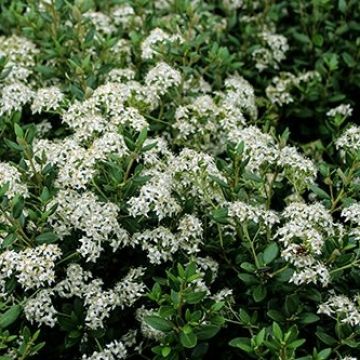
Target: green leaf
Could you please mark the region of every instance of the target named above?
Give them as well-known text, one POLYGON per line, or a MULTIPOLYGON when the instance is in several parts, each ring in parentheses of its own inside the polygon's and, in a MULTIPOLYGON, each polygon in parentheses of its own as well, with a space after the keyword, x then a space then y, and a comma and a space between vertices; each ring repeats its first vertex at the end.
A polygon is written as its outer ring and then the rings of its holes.
POLYGON ((148 316, 144 319, 146 323, 155 329, 164 332, 169 332, 174 328, 174 324, 170 321, 162 318, 158 316, 152 315, 153 316, 148 316))
POLYGON ((262 285, 258 285, 258 286, 254 288, 253 293, 253 297, 255 301, 256 302, 260 302, 266 298, 267 292, 266 287, 262 285))
POLYGON ((311 185, 310 188, 311 191, 315 194, 321 199, 331 199, 329 194, 328 194, 323 190, 317 186, 315 185, 311 185))
POLYGON ((311 41, 309 37, 305 34, 303 33, 299 33, 295 31, 293 34, 294 38, 300 42, 304 44, 309 44, 311 41))
POLYGON ((319 360, 326 360, 331 354, 332 350, 331 348, 327 348, 322 350, 318 353, 318 356, 319 360))
POLYGON ((147 127, 144 127, 139 134, 136 141, 136 147, 141 148, 145 141, 147 137, 148 130, 147 127))
POLYGON ((20 315, 22 311, 22 307, 19 305, 13 305, 13 306, 0 316, 0 328, 3 329, 4 329, 14 323, 20 315))
POLYGON ((22 151, 23 149, 23 147, 10 140, 6 139, 4 139, 4 141, 8 147, 14 150, 18 151, 22 151))
POLYGON ((250 316, 245 309, 240 309, 239 312, 239 317, 241 321, 245 324, 250 324, 251 322, 251 318, 250 316))
POLYGON ((0 198, 4 196, 8 190, 10 186, 10 182, 7 182, 3 184, 4 185, 0 187, 0 198))
POLYGON ((288 343, 288 348, 293 349, 295 349, 299 347, 305 343, 305 339, 298 339, 294 341, 289 344, 288 343))
POLYGON ((250 285, 257 284, 259 282, 257 278, 253 275, 245 273, 239 273, 238 276, 246 285, 250 285))
POLYGON ((233 338, 229 343, 229 345, 233 347, 242 349, 244 351, 249 353, 252 352, 251 342, 249 338, 243 337, 233 338))
POLYGON ((338 8, 341 13, 345 14, 347 9, 347 5, 345 0, 338 0, 338 8))
POLYGON ((182 345, 186 348, 194 348, 197 344, 197 337, 193 332, 187 333, 181 332, 180 335, 180 341, 182 345))
POLYGON ((213 209, 212 215, 213 219, 217 222, 221 224, 227 224, 229 223, 228 214, 228 209, 226 208, 219 208, 214 210, 213 209))
POLYGON ((56 242, 59 238, 55 233, 51 232, 47 232, 42 234, 36 237, 36 241, 40 244, 48 243, 52 243, 56 242))
POLYGON ((283 337, 283 333, 279 325, 275 322, 274 322, 272 326, 272 330, 273 334, 277 340, 282 341, 283 337))
POLYGON ((165 358, 171 353, 171 348, 167 346, 163 347, 161 351, 161 355, 165 358))
POLYGON ((199 340, 207 340, 214 337, 220 330, 220 327, 219 327, 215 325, 205 325, 200 328, 200 329, 196 331, 196 334, 199 340))
POLYGON ((191 292, 193 293, 186 294, 184 297, 187 303, 192 304, 196 304, 198 303, 205 297, 206 293, 207 292, 191 292))
POLYGON ((126 145, 130 151, 134 151, 136 147, 135 143, 128 137, 124 135, 124 137, 123 135, 124 141, 126 145))
POLYGON ((205 356, 208 350, 209 346, 209 344, 207 343, 200 343, 194 348, 191 354, 191 359, 201 359, 205 358, 205 356))
POLYGON ((266 247, 263 254, 263 259, 265 264, 269 264, 273 261, 275 260, 278 255, 279 251, 279 247, 278 247, 277 243, 273 242, 266 247))
POLYGON ((310 324, 318 321, 319 319, 320 321, 320 317, 315 314, 308 312, 306 313, 304 313, 299 316, 300 320, 300 323, 305 324, 310 324))
POLYGON ((280 311, 272 309, 271 309, 267 311, 267 316, 276 321, 280 321, 279 322, 286 320, 285 319, 284 315, 280 311))
POLYGON ((321 341, 327 345, 332 346, 336 344, 337 342, 337 340, 331 336, 322 331, 318 330, 315 334, 321 341))
POLYGON ((7 235, 3 240, 1 244, 1 248, 5 248, 11 245, 16 239, 16 235, 15 233, 11 233, 7 235))
POLYGON ((284 305, 287 317, 292 315, 295 314, 298 309, 299 305, 299 299, 297 295, 295 294, 291 295, 286 296, 284 305))
POLYGON ((256 270, 256 266, 248 262, 244 262, 242 263, 241 263, 240 267, 246 271, 250 273, 254 273, 256 270))
POLYGON ((266 333, 266 329, 264 328, 256 335, 255 339, 256 345, 259 346, 263 344, 265 337, 266 333))
POLYGON ((42 203, 46 203, 51 197, 51 195, 49 189, 46 187, 44 187, 41 193, 40 198, 40 199, 42 203))
POLYGON ((14 127, 14 131, 17 137, 20 138, 24 138, 24 132, 22 128, 17 124, 15 122, 14 127))
POLYGON ((25 204, 25 199, 21 196, 19 196, 16 201, 13 207, 12 212, 13 217, 16 219, 20 217, 24 208, 25 204))

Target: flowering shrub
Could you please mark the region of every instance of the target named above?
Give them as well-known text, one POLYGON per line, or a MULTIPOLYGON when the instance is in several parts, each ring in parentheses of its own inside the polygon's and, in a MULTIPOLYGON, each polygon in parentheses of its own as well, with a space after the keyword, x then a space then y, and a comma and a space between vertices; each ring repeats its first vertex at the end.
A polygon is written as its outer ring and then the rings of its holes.
POLYGON ((270 1, 234 0, 205 1, 173 0, 150 1, 44 0, 39 1, 3 0, 0 7, 0 359, 80 359, 84 360, 147 359, 295 359, 299 360, 356 359, 360 354, 360 127, 356 124, 360 77, 360 8, 357 0, 270 1))

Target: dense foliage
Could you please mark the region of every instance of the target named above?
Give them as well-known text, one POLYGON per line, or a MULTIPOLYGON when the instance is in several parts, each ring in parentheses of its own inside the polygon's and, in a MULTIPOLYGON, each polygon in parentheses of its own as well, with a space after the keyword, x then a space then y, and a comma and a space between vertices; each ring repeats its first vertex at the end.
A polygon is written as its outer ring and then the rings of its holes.
POLYGON ((360 8, 358 0, 155 0, 72 0, 0 0, 0 359, 63 359, 104 360, 127 359, 295 359, 299 360, 354 359, 360 355, 360 130, 355 122, 360 113, 356 103, 360 95, 360 8))

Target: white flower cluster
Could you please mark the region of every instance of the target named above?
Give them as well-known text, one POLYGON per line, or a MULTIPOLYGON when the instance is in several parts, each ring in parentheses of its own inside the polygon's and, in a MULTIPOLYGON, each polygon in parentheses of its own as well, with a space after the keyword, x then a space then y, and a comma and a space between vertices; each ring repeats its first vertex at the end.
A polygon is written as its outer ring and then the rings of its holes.
POLYGON ((100 202, 92 192, 85 192, 81 194, 73 190, 60 190, 53 202, 48 205, 50 207, 55 204, 58 204, 56 211, 49 220, 56 233, 62 238, 70 234, 72 230, 80 230, 85 234, 80 240, 81 245, 78 251, 87 261, 94 262, 97 260, 103 250, 104 243, 108 243, 115 252, 119 247, 127 244, 129 240, 127 232, 121 228, 117 220, 119 209, 116 205, 110 202, 100 202))
POLYGON ((282 106, 294 102, 295 98, 291 93, 292 89, 293 89, 301 85, 313 82, 318 82, 321 78, 319 73, 315 71, 308 71, 300 74, 296 76, 294 74, 287 72, 280 72, 280 74, 276 76, 271 80, 272 84, 268 85, 266 89, 266 95, 271 102, 281 107, 282 106))
POLYGON ((230 10, 235 10, 241 8, 243 6, 244 2, 243 0, 222 0, 224 7, 230 10))
POLYGON ((169 164, 169 170, 176 180, 174 187, 177 194, 187 194, 197 198, 200 203, 207 204, 211 202, 219 203, 223 201, 223 195, 217 186, 212 186, 211 182, 209 178, 215 177, 221 180, 225 181, 225 178, 217 168, 213 157, 205 153, 186 148, 184 148, 179 155, 173 158, 169 164))
POLYGON ((110 315, 111 311, 118 307, 122 309, 126 307, 131 307, 144 293, 146 288, 145 284, 141 281, 146 269, 142 267, 135 268, 131 268, 123 278, 115 284, 113 288, 105 290, 103 287, 103 282, 100 278, 92 279, 92 274, 88 271, 84 271, 82 267, 78 264, 70 264, 67 269, 67 274, 65 279, 57 283, 53 288, 53 292, 63 298, 70 298, 74 296, 84 299, 84 305, 86 309, 85 324, 91 329, 98 329, 104 327, 104 322, 110 315))
POLYGON ((61 103, 64 99, 64 95, 59 88, 55 86, 50 87, 38 89, 36 93, 33 98, 33 103, 32 101, 31 109, 33 113, 39 113, 53 111, 57 110, 60 107, 61 103))
POLYGON ((284 176, 287 177, 297 190, 302 190, 302 187, 310 185, 314 182, 317 175, 317 169, 315 165, 312 160, 308 159, 301 155, 295 147, 289 146, 285 146, 280 150, 280 154, 278 160, 278 165, 282 167, 284 176))
POLYGON ((350 222, 350 228, 348 234, 350 236, 359 241, 360 237, 360 203, 356 202, 349 206, 342 209, 341 215, 344 219, 346 222, 350 222))
POLYGON ((260 129, 255 126, 251 126, 238 130, 236 134, 238 143, 243 142, 244 144, 244 154, 245 158, 249 156, 249 161, 246 168, 253 172, 258 172, 262 167, 266 167, 267 165, 276 163, 279 156, 279 151, 277 146, 274 140, 271 135, 263 133, 260 129))
POLYGON ((149 182, 141 188, 140 193, 137 197, 133 197, 128 202, 129 206, 129 212, 133 217, 141 215, 148 216, 151 211, 154 211, 160 220, 166 217, 175 215, 181 210, 180 206, 172 195, 173 179, 171 175, 166 173, 157 173, 159 174, 154 174, 149 182))
POLYGON ((113 21, 116 26, 122 26, 122 28, 126 29, 130 27, 132 25, 137 23, 137 24, 141 25, 141 21, 142 21, 140 17, 136 15, 134 8, 128 4, 125 4, 114 7, 112 11, 112 17, 113 21))
POLYGON ((34 96, 34 92, 26 85, 20 82, 15 82, 4 86, 0 91, 0 116, 3 116, 5 114, 9 114, 15 111, 20 111, 24 105, 30 102, 34 96))
POLYGON ((318 313, 338 318, 340 318, 341 322, 347 324, 351 326, 356 326, 360 325, 360 308, 359 310, 360 299, 359 295, 355 296, 353 300, 344 295, 338 295, 332 294, 326 302, 321 304, 318 309, 318 313))
POLYGON ((360 127, 356 125, 352 125, 347 129, 346 129, 342 135, 337 139, 335 144, 336 144, 337 149, 341 149, 346 151, 350 151, 359 152, 360 148, 360 127))
POLYGON ((282 244, 284 248, 281 254, 285 260, 294 266, 295 270, 290 281, 298 285, 306 283, 315 283, 319 282, 322 286, 327 286, 330 281, 330 272, 321 260, 321 256, 325 240, 324 237, 328 237, 334 235, 335 231, 333 221, 331 216, 321 203, 317 203, 310 205, 302 203, 293 203, 285 208, 282 214, 282 218, 286 221, 277 231, 274 237, 282 244))
POLYGON ((250 83, 241 76, 236 74, 227 78, 225 81, 225 89, 224 106, 239 108, 246 113, 253 119, 257 119, 257 108, 255 102, 255 96, 254 89, 250 83))
POLYGON ((225 88, 224 92, 216 92, 212 98, 209 94, 196 97, 189 105, 182 105, 177 108, 175 116, 176 121, 173 126, 178 132, 175 142, 191 146, 195 143, 199 144, 203 151, 212 151, 212 153, 219 153, 223 151, 227 140, 236 141, 239 129, 243 128, 246 123, 245 114, 251 119, 257 118, 257 109, 255 103, 255 96, 253 87, 243 78, 238 75, 234 75, 225 79, 225 88))
POLYGON ((135 233, 132 238, 132 245, 140 245, 147 253, 150 263, 155 264, 160 264, 163 262, 171 260, 173 255, 178 251, 181 250, 185 251, 189 255, 197 253, 200 249, 200 246, 202 242, 202 224, 194 215, 186 215, 179 221, 178 230, 175 234, 169 229, 161 226, 152 230, 146 230, 140 233, 135 233))
POLYGON ((142 42, 141 46, 142 54, 142 58, 145 60, 149 60, 155 57, 159 53, 156 51, 156 47, 168 43, 170 44, 174 42, 182 42, 182 38, 179 34, 170 35, 159 28, 154 28, 151 32, 146 39, 142 42))
POLYGON ((90 356, 84 355, 82 356, 82 360, 115 360, 126 359, 128 354, 127 350, 124 344, 120 341, 114 340, 106 345, 104 350, 100 351, 96 351, 91 355, 90 356))
POLYGON ((107 35, 112 34, 116 29, 114 25, 112 23, 112 19, 108 16, 103 13, 99 12, 92 12, 88 12, 83 14, 83 17, 91 21, 95 27, 98 32, 107 35))
POLYGON ((195 261, 198 268, 199 273, 203 276, 205 276, 205 271, 210 270, 212 274, 211 282, 214 282, 217 277, 219 268, 219 263, 217 262, 212 258, 207 256, 208 257, 202 257, 198 256, 193 260, 195 261))
POLYGON ((83 289, 85 284, 92 278, 92 274, 88 271, 84 271, 80 265, 76 263, 72 263, 67 267, 66 272, 66 277, 64 280, 60 281, 55 285, 54 289, 61 297, 66 298, 70 298, 74 296, 81 297, 83 296, 83 289))
POLYGON ((265 43, 265 47, 258 48, 253 51, 252 56, 256 63, 255 65, 258 70, 262 71, 266 69, 271 66, 276 69, 279 67, 279 63, 286 58, 285 54, 289 49, 288 43, 286 37, 269 31, 263 31, 260 35, 260 39, 265 43))
POLYGON ((228 204, 228 215, 234 219, 241 224, 251 221, 257 223, 263 223, 265 226, 270 227, 274 226, 275 224, 279 222, 279 218, 275 211, 270 210, 266 210, 258 206, 251 205, 241 201, 237 201, 228 204))
POLYGON ((31 323, 35 322, 41 325, 42 324, 52 327, 56 325, 56 315, 57 313, 52 303, 51 295, 53 295, 53 291, 46 289, 42 289, 35 297, 28 299, 24 307, 24 312, 27 319, 31 323))
POLYGON ((360 226, 360 203, 356 202, 347 207, 344 208, 341 213, 341 216, 345 218, 345 221, 350 222, 355 225, 358 226, 360 226))
POLYGON ((19 171, 14 166, 9 163, 5 162, 0 162, 0 187, 5 186, 7 183, 8 189, 6 193, 8 198, 13 198, 17 194, 21 195, 24 197, 28 197, 28 191, 27 187, 21 180, 21 175, 19 171))
POLYGON ((8 73, 5 79, 6 84, 7 83, 26 82, 33 71, 33 67, 35 66, 35 56, 39 51, 32 42, 25 38, 14 35, 8 37, 0 36, 0 58, 4 57, 7 58, 7 62, 1 74, 8 73))
POLYGON ((2 280, 14 275, 19 283, 25 290, 36 289, 53 284, 55 281, 55 274, 54 269, 55 265, 55 261, 61 257, 62 253, 59 247, 53 244, 44 244, 33 248, 27 248, 19 252, 15 252, 14 250, 6 250, 0 254, 0 279, 2 280))
POLYGON ((181 84, 182 78, 180 72, 174 69, 170 66, 164 62, 159 62, 156 66, 149 70, 145 78, 145 83, 149 88, 153 88, 159 95, 164 95, 168 90, 172 88, 177 87, 181 84))
POLYGON ((83 286, 82 292, 84 300, 84 306, 87 308, 86 313, 85 322, 90 329, 94 329, 103 328, 105 319, 109 318, 111 311, 117 307, 123 308, 132 306, 144 293, 145 289, 145 285, 139 280, 144 274, 145 268, 137 268, 135 269, 130 269, 127 275, 115 285, 113 289, 104 290, 102 280, 98 279, 93 280, 88 284, 83 286))
POLYGON ((340 116, 346 118, 351 116, 353 111, 352 107, 348 104, 342 104, 330 110, 325 114, 329 117, 333 117, 340 116))
POLYGON ((290 146, 286 146, 282 148, 276 143, 271 135, 264 133, 258 128, 254 126, 250 126, 237 130, 234 134, 234 141, 236 137, 238 143, 244 142, 244 156, 250 158, 246 167, 249 171, 260 174, 264 171, 269 172, 269 168, 280 167, 282 176, 287 178, 297 191, 302 192, 302 190, 313 183, 317 174, 317 169, 313 162, 300 154, 296 148, 290 146))

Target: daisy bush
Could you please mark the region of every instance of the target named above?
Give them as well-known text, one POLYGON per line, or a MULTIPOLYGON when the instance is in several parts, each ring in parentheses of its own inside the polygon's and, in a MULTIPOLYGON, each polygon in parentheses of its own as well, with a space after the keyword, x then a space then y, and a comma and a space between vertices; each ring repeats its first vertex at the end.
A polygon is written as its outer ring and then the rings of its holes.
POLYGON ((61 359, 97 360, 136 359, 172 360, 189 359, 350 360, 360 358, 360 132, 357 103, 360 92, 360 9, 358 0, 258 0, 156 0, 74 0, 4 0, 0 2, 0 360, 61 359))

